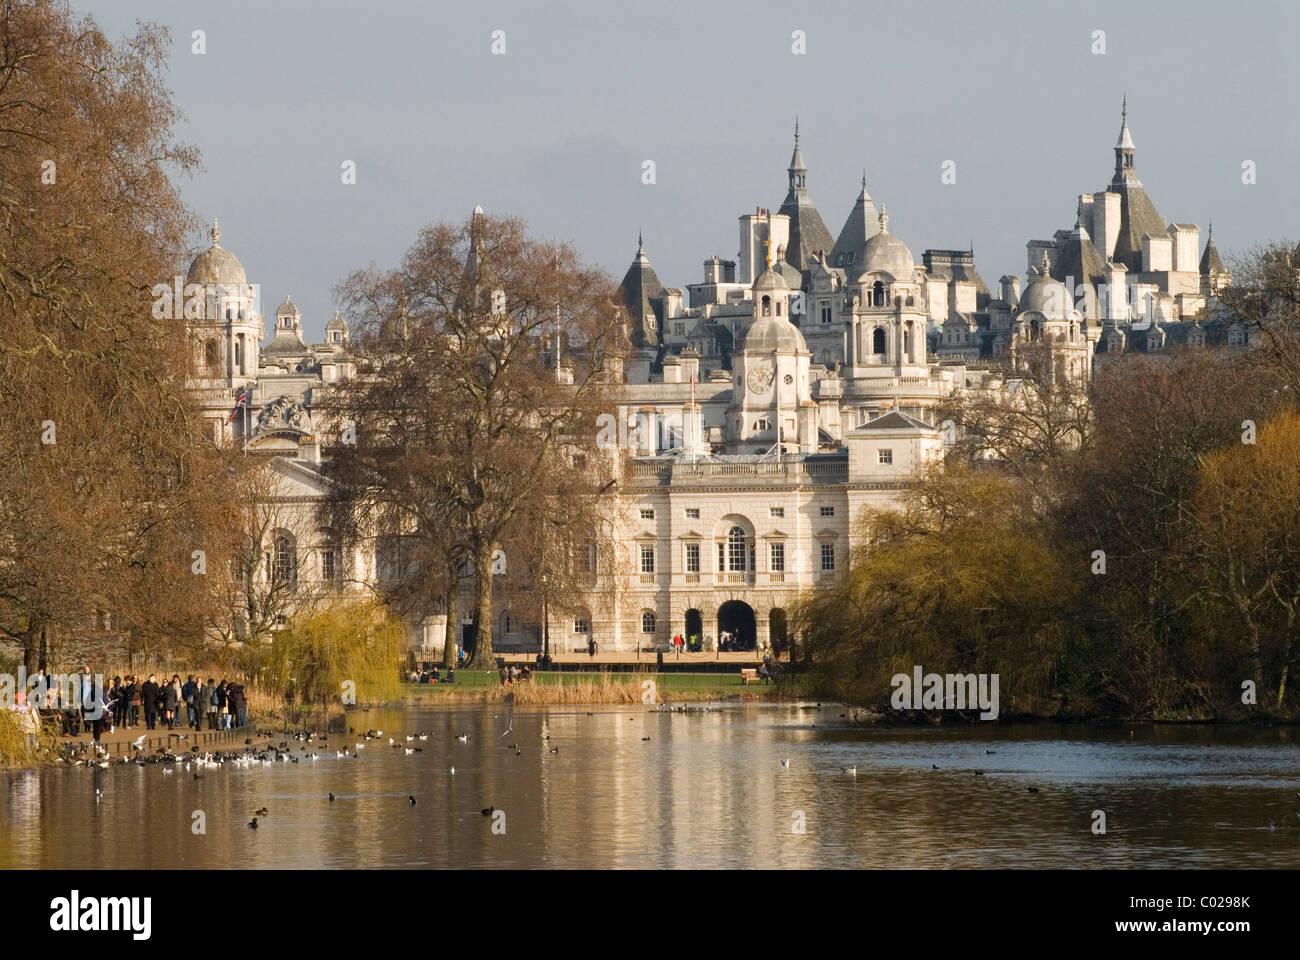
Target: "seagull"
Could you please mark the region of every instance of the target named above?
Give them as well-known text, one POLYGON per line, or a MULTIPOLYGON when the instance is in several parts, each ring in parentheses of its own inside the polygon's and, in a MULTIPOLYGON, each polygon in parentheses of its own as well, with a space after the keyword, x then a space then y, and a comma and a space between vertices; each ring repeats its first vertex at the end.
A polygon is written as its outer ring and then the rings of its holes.
POLYGON ((164 767, 163 772, 166 775, 174 773, 174 770, 170 768, 164 767))
POLYGON ((96 788, 95 793, 95 799, 96 803, 100 802, 102 794, 102 790, 100 788, 96 788))
POLYGON ((347 754, 343 751, 336 751, 336 757, 340 759, 344 758, 347 754))
POLYGON ((448 773, 451 775, 455 775, 455 767, 451 765, 448 769, 448 773))
POLYGON ((455 736, 457 740, 463 743, 467 742, 470 738, 469 735, 462 734, 455 736))
POLYGON ((416 805, 416 800, 413 795, 408 797, 408 805, 412 806, 416 805))
POLYGON ((558 754, 559 750, 559 748, 558 747, 555 747, 551 748, 550 753, 554 754, 558 754))
POLYGON ((843 773, 856 777, 857 773, 856 765, 841 768, 843 773))
POLYGON ((404 748, 404 754, 408 756, 414 754, 415 750, 411 748, 404 748))
POLYGON ((146 735, 142 735, 132 742, 132 746, 136 749, 142 749, 144 742, 146 739, 146 735))

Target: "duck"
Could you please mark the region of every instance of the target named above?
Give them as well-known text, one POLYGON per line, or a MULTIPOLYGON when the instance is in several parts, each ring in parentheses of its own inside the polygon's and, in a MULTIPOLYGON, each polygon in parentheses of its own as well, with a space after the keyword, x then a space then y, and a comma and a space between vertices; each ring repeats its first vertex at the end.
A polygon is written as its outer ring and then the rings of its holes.
POLYGON ((787 768, 790 766, 790 762, 789 758, 784 758, 779 761, 780 766, 787 768))
POLYGON ((1027 788, 1027 793, 1035 794, 1039 792, 1039 787, 1031 786, 1027 788))
POLYGON ((490 806, 487 808, 482 808, 481 812, 483 816, 491 816, 495 811, 496 813, 496 808, 490 806))
POLYGON ((255 816, 248 824, 248 828, 255 830, 258 828, 258 821, 255 816))
POLYGON ((331 792, 327 794, 329 803, 330 802, 334 802, 336 798, 335 797, 332 793, 333 792, 331 792))
POLYGON ((552 747, 549 752, 552 754, 558 754, 560 748, 556 747, 552 747))
POLYGON ((408 805, 412 806, 416 805, 416 798, 412 795, 408 797, 408 805))
POLYGON ((449 775, 455 775, 455 767, 453 766, 449 766, 448 771, 449 775))
POLYGON ((263 807, 255 811, 255 815, 260 817, 264 817, 269 815, 269 809, 263 807))
POLYGON ((856 777, 857 771, 856 765, 842 767, 842 772, 848 775, 856 777))

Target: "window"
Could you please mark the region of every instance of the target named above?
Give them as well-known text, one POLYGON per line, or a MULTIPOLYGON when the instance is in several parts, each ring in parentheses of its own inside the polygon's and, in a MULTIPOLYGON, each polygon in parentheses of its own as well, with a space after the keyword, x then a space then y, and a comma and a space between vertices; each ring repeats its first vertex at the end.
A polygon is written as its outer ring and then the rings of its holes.
POLYGON ((643 633, 650 634, 654 634, 656 627, 656 617, 653 612, 647 611, 642 613, 641 622, 641 629, 643 633))
POLYGON ((644 520, 653 520, 655 516, 655 512, 653 508, 640 508, 640 518, 644 520))
POLYGON ((574 619, 573 624, 573 632, 576 634, 586 634, 590 632, 590 624, 588 619, 584 617, 579 617, 574 619))
POLYGON ((322 578, 327 581, 332 582, 338 580, 338 556, 336 551, 332 548, 326 548, 322 550, 320 558, 321 562, 321 570, 322 578))
POLYGON ((295 559, 293 542, 288 534, 280 534, 275 541, 272 569, 273 580, 277 582, 292 583, 295 578, 295 559))
POLYGON ((685 508, 685 515, 687 519, 700 519, 700 512, 699 508, 685 508))
POLYGON ((727 542, 727 548, 728 570, 734 572, 746 572, 748 555, 745 532, 741 527, 735 526, 728 531, 727 542))
POLYGON ((884 330, 878 328, 873 332, 872 349, 873 354, 882 355, 886 354, 886 338, 884 330))
POLYGON ((754 428, 755 431, 766 431, 771 429, 769 418, 761 418, 755 421, 754 428))
POLYGON ((829 301, 822 301, 820 305, 820 317, 821 323, 826 324, 831 323, 832 315, 831 305, 829 301))
POLYGON ((884 465, 892 464, 893 462, 891 448, 883 448, 878 450, 878 463, 884 465))
POLYGON ((508 613, 504 616, 503 623, 503 631, 505 634, 509 634, 513 632, 512 627, 512 620, 510 614, 508 613))
POLYGON ((700 545, 697 543, 689 543, 685 545, 685 554, 686 572, 691 573, 700 573, 700 545))
POLYGON ((819 509, 819 516, 824 517, 834 517, 835 513, 835 508, 832 506, 821 506, 819 509))
POLYGON ((640 549, 640 569, 642 574, 653 574, 655 571, 655 553, 653 545, 642 545, 640 549))
POLYGON ((771 518, 784 518, 785 514, 783 507, 772 507, 769 512, 771 518))
POLYGON ((780 542, 775 542, 770 545, 770 570, 773 572, 783 572, 785 568, 784 563, 785 558, 784 547, 784 543, 780 542))
POLYGON ((210 369, 214 369, 218 366, 219 358, 219 348, 216 340, 208 340, 205 345, 204 350, 204 356, 205 366, 210 369))
POLYGON ((823 543, 820 548, 821 556, 821 570, 825 572, 834 571, 835 567, 835 549, 833 544, 827 543, 823 543))
POLYGON ((578 554, 578 569, 580 573, 587 574, 593 574, 596 568, 596 545, 594 541, 588 540, 579 547, 578 554))
POLYGON ((683 323, 679 322, 674 324, 674 334, 680 336, 685 334, 685 324, 683 323))
POLYGON ((717 559, 718 563, 717 568, 719 572, 725 571, 725 557, 726 545, 722 542, 717 543, 717 559))

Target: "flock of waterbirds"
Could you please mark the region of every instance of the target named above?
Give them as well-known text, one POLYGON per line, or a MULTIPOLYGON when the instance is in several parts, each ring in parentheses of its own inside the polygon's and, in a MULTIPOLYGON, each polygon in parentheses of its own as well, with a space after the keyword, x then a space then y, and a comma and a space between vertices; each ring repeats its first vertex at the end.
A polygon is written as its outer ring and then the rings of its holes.
MULTIPOLYGON (((203 779, 201 771, 229 766, 238 767, 268 766, 280 763, 314 762, 332 749, 336 759, 357 759, 367 747, 386 746, 412 757, 425 749, 417 744, 430 740, 428 732, 405 733, 400 740, 377 729, 368 729, 356 740, 356 730, 349 726, 347 737, 335 733, 334 738, 350 740, 349 744, 339 747, 330 745, 329 735, 305 730, 287 735, 266 730, 255 730, 257 739, 265 742, 256 747, 254 738, 245 738, 243 749, 203 752, 197 745, 185 749, 188 734, 169 733, 167 744, 147 753, 143 748, 144 734, 132 743, 128 753, 114 758, 104 748, 92 743, 66 744, 56 761, 76 766, 107 768, 112 764, 159 765, 163 774, 188 773, 195 780, 203 779)), ((651 712, 703 713, 718 709, 710 706, 658 705, 651 712)), ((257 830, 260 818, 269 817, 269 810, 264 807, 255 812, 247 827, 257 830)), ((856 764, 839 767, 843 775, 856 779, 859 770, 856 764)), ((468 745, 473 738, 469 733, 457 733, 454 738, 460 745, 468 745)), ((522 756, 521 741, 502 745, 522 756)), ((542 744, 548 754, 557 755, 560 747, 542 744)), ((779 767, 789 770, 791 766, 790 758, 780 758, 779 767)), ((513 732, 512 714, 501 738, 513 732)), ((481 811, 484 816, 491 816, 497 808, 489 806, 481 811)), ((407 806, 416 806, 415 795, 407 795, 407 806)), ((456 767, 450 763, 446 769, 447 775, 455 775, 456 767)), ((1039 794, 1038 786, 1028 786, 1027 793, 1039 794)), ((973 776, 984 776, 984 770, 973 769, 973 776)), ((103 793, 96 787, 95 798, 98 803, 103 793)), ((330 791, 326 799, 332 803, 337 797, 330 791)), ((939 766, 932 763, 931 770, 940 770, 939 766)), ((997 753, 987 748, 986 755, 997 753)), ((646 735, 643 742, 652 740, 646 735)))

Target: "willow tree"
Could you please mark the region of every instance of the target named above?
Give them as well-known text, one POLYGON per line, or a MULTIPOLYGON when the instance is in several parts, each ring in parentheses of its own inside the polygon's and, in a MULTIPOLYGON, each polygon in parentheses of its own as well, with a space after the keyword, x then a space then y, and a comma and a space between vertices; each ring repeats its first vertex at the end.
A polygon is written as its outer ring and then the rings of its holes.
POLYGON ((609 408, 609 390, 622 352, 625 324, 610 277, 581 262, 570 246, 530 239, 521 220, 488 218, 478 211, 467 223, 424 228, 397 269, 357 271, 338 289, 357 331, 355 342, 365 358, 355 379, 340 386, 319 405, 333 425, 326 470, 335 490, 324 506, 325 522, 347 539, 372 539, 382 591, 415 617, 454 606, 462 570, 474 579, 473 614, 478 633, 471 666, 492 665, 493 589, 500 576, 521 588, 545 573, 548 589, 558 587, 569 571, 558 565, 531 562, 551 552, 546 544, 571 540, 576 530, 593 525, 601 496, 608 494, 608 457, 598 456, 596 419, 609 408))
POLYGON ((117 44, 59 0, 0 0, 0 309, 0 463, 0 627, 23 638, 27 665, 32 667, 50 631, 84 624, 98 610, 123 612, 139 630, 158 636, 177 628, 198 631, 202 610, 181 611, 185 591, 194 549, 201 549, 208 512, 197 507, 221 497, 219 454, 204 448, 183 387, 188 355, 183 319, 154 316, 151 290, 181 271, 190 221, 169 177, 192 168, 197 155, 172 137, 178 115, 161 75, 169 49, 166 32, 147 25, 117 44), (141 600, 164 594, 178 599, 165 610, 141 600))

